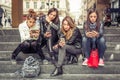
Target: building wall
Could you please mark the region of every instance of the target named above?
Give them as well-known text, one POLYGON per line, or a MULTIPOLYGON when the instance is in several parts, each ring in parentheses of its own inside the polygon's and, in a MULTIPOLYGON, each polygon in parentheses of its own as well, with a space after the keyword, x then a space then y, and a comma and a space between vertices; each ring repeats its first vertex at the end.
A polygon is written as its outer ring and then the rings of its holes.
POLYGON ((107 5, 108 6, 110 4, 110 0, 97 0, 96 5, 97 5, 96 8, 98 11, 100 18, 100 20, 103 20, 103 18, 105 15, 104 16, 104 11, 107 5))
POLYGON ((120 0, 110 0, 111 5, 111 9, 115 10, 115 11, 117 12, 112 12, 111 15, 112 20, 115 21, 116 21, 116 18, 119 14, 120 16, 120 0), (116 10, 114 9, 118 9, 116 10))
POLYGON ((5 11, 6 9, 7 15, 8 16, 12 17, 11 16, 11 5, 12 7, 11 2, 13 1, 9 0, 0 0, 0 4, 1 6, 4 10, 5 11))
POLYGON ((96 4, 96 0, 88 0, 87 3, 88 4, 87 8, 89 9, 94 7, 94 4, 96 4))
POLYGON ((84 10, 85 10, 84 13, 85 14, 86 14, 85 16, 84 14, 84 19, 85 18, 87 18, 87 14, 87 13, 90 8, 96 8, 98 11, 100 18, 100 20, 103 20, 104 14, 103 16, 103 12, 107 4, 108 5, 110 2, 110 0, 83 0, 83 3, 87 5, 83 5, 83 7, 84 10), (88 6, 86 7, 84 7, 84 6, 88 6))
POLYGON ((30 8, 35 10, 37 12, 42 11, 45 15, 49 9, 50 8, 54 7, 57 8, 58 8, 60 15, 61 16, 66 16, 68 14, 69 6, 67 6, 68 4, 68 0, 24 0, 23 3, 24 7, 23 5, 23 14, 27 14, 27 13, 30 8), (36 4, 36 9, 35 6, 35 2, 36 4))

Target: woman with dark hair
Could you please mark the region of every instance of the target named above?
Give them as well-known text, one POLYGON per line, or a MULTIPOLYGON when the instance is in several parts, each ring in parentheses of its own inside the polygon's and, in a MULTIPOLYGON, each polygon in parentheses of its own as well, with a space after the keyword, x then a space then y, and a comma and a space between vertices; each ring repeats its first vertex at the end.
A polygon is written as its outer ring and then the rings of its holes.
POLYGON ((63 69, 62 68, 65 57, 69 54, 70 55, 76 55, 78 56, 81 52, 82 37, 80 31, 76 26, 72 18, 68 16, 67 16, 63 19, 61 29, 59 35, 59 41, 54 47, 53 45, 53 49, 56 54, 58 53, 58 62, 56 62, 54 63, 55 67, 55 69, 52 73, 51 76, 55 76, 59 75, 63 73, 63 69))
POLYGON ((2 7, 1 6, 0 4, 0 27, 3 26, 2 22, 3 14, 4 16, 4 11, 2 7))
POLYGON ((99 15, 97 11, 93 9, 91 9, 88 14, 87 19, 87 20, 84 24, 84 30, 83 45, 83 50, 85 54, 85 59, 83 63, 81 64, 83 65, 87 65, 88 59, 89 58, 91 49, 96 49, 97 47, 99 54, 99 66, 104 66, 104 63, 103 58, 106 47, 105 42, 105 40, 103 36, 103 29, 104 31, 103 27, 104 29, 103 24, 104 23, 100 22, 99 17, 99 15))
MULTIPOLYGON (((38 54, 41 58, 43 61, 44 57, 44 56, 42 52, 40 51, 42 51, 40 46, 37 41, 37 40, 39 36, 39 28, 40 27, 36 26, 36 13, 34 11, 30 11, 28 15, 27 16, 26 21, 25 21, 20 24, 19 25, 19 29, 21 40, 21 42, 15 50, 13 51, 12 56, 12 60, 14 60, 15 60, 20 51, 21 52, 22 51, 24 53, 38 53, 38 54)), ((14 62, 16 61, 12 61, 14 62)))
POLYGON ((54 46, 58 40, 58 34, 57 34, 59 30, 60 26, 59 15, 58 10, 55 8, 51 8, 50 10, 49 8, 48 14, 41 17, 40 17, 39 21, 40 25, 40 31, 39 40, 38 38, 39 43, 42 47, 46 45, 49 52, 48 52, 51 58, 53 60, 52 58, 55 58, 52 56, 54 56, 52 48, 53 44, 54 46))

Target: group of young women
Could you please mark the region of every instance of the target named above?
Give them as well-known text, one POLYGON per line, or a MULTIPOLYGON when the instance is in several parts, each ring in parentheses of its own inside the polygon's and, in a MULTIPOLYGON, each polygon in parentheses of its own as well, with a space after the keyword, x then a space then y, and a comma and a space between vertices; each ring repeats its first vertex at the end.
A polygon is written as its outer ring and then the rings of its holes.
POLYGON ((62 21, 62 23, 60 26, 59 14, 57 9, 55 8, 50 8, 47 15, 43 15, 43 16, 39 18, 39 28, 36 29, 36 13, 33 11, 30 12, 27 17, 26 21, 20 24, 19 26, 19 30, 21 38, 21 42, 12 54, 12 60, 15 60, 17 56, 21 51, 24 53, 36 53, 40 56, 41 60, 45 60, 45 56, 42 50, 43 46, 47 46, 48 52, 50 56, 51 60, 55 67, 54 71, 51 74, 51 76, 55 76, 59 75, 63 73, 63 69, 64 61, 67 60, 69 61, 71 56, 72 56, 76 57, 74 59, 79 57, 79 55, 83 52, 85 55, 85 59, 82 64, 83 65, 87 65, 88 57, 89 59, 91 49, 96 49, 97 47, 99 54, 99 66, 104 66, 104 63, 103 58, 106 47, 105 44, 105 40, 103 36, 103 27, 104 29, 102 22, 100 22, 98 12, 92 8, 88 13, 87 21, 86 21, 83 26, 84 28, 84 34, 83 38, 82 36, 79 29, 76 26, 74 21, 70 16, 66 16, 62 21))

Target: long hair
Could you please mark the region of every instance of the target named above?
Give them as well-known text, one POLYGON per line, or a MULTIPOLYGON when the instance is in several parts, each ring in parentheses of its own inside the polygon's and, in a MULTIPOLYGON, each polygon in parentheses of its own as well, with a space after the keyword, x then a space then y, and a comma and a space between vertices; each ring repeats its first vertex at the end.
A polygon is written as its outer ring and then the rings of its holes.
POLYGON ((68 40, 72 37, 72 35, 74 30, 76 26, 73 20, 70 16, 66 16, 62 21, 62 25, 61 30, 64 35, 67 41, 68 40), (70 26, 70 30, 69 31, 65 31, 64 28, 64 24, 63 26, 64 21, 67 21, 69 26, 70 26))
POLYGON ((91 22, 89 17, 90 15, 91 14, 95 12, 97 16, 96 23, 96 28, 97 32, 100 26, 100 21, 98 11, 95 9, 90 9, 87 16, 87 20, 85 26, 83 27, 89 31, 90 30, 89 26, 91 22))
POLYGON ((32 17, 32 19, 36 20, 37 14, 36 16, 36 12, 32 9, 30 9, 28 14, 26 18, 27 18, 27 20, 31 19, 32 17))
POLYGON ((57 9, 56 8, 53 8, 49 9, 49 10, 47 15, 51 14, 50 13, 55 11, 56 12, 56 16, 54 20, 53 21, 52 19, 53 23, 58 24, 60 22, 59 17, 59 13, 57 9))

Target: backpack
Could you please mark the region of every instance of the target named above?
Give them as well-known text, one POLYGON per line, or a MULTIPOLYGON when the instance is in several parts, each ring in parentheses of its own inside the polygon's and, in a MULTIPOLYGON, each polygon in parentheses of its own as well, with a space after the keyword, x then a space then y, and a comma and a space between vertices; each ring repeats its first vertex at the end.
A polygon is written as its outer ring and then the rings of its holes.
POLYGON ((40 64, 38 60, 31 56, 27 57, 29 58, 26 58, 22 67, 21 73, 22 77, 25 77, 30 78, 39 76, 40 72, 41 74, 41 69, 40 64))
POLYGON ((88 66, 92 68, 97 68, 98 67, 99 59, 98 61, 99 58, 98 53, 98 49, 94 49, 96 50, 91 50, 90 56, 88 60, 88 66))

